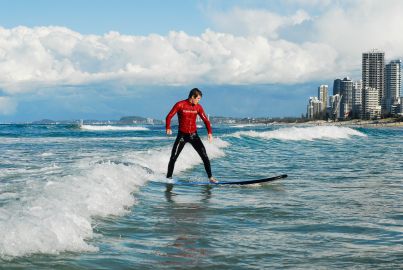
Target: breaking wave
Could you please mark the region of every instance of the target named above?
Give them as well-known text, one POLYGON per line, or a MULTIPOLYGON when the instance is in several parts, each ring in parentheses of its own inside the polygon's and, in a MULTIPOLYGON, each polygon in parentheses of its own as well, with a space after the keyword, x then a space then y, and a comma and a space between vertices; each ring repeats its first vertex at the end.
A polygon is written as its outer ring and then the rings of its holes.
POLYGON ((145 127, 137 126, 116 126, 108 125, 104 126, 100 125, 81 125, 80 128, 84 130, 97 131, 148 131, 149 129, 145 127))
POLYGON ((257 131, 241 131, 237 132, 232 135, 239 138, 242 137, 250 137, 266 139, 291 140, 295 141, 306 140, 310 141, 314 140, 325 139, 329 140, 336 139, 348 139, 353 136, 366 137, 367 135, 354 129, 348 127, 328 126, 316 126, 312 127, 297 127, 281 128, 276 130, 259 132, 257 131))
MULTIPOLYGON (((119 216, 127 213, 136 202, 135 194, 148 180, 164 178, 170 154, 171 146, 166 147, 146 149, 142 151, 132 151, 121 154, 117 161, 104 160, 100 161, 94 156, 88 159, 79 161, 70 168, 66 167, 63 171, 64 176, 50 176, 43 179, 25 179, 24 189, 16 194, 3 194, 2 200, 11 199, 0 207, 0 259, 8 259, 37 253, 56 254, 66 251, 80 252, 85 251, 99 251, 97 247, 87 241, 95 236, 93 229, 95 218, 115 215, 119 216)), ((176 174, 201 163, 201 159, 194 150, 186 144, 175 169, 176 174)), ((212 159, 224 156, 223 148, 228 147, 228 143, 216 137, 213 143, 205 143, 208 154, 212 159)))

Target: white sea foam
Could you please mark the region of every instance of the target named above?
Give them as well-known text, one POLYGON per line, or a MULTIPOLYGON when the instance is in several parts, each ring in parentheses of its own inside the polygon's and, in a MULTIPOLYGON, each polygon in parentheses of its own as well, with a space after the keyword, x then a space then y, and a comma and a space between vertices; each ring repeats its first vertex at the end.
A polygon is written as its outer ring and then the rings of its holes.
POLYGON ((50 152, 44 152, 39 155, 42 157, 47 157, 55 155, 54 154, 50 152))
POLYGON ((242 136, 259 138, 268 139, 291 140, 295 141, 306 140, 329 139, 348 139, 354 136, 366 137, 365 134, 353 129, 348 127, 326 126, 314 126, 312 127, 299 127, 281 128, 276 130, 259 132, 257 131, 240 131, 233 134, 233 136, 238 137, 238 138, 242 136))
POLYGON ((148 128, 139 126, 124 126, 100 125, 81 125, 80 128, 84 130, 99 131, 145 131, 149 130, 148 128))
POLYGON ((231 125, 228 127, 235 128, 246 128, 255 127, 266 126, 266 124, 234 124, 236 125, 231 125))
MULTIPOLYGON (((171 145, 165 147, 138 152, 123 153, 123 162, 89 162, 87 157, 84 165, 82 160, 77 163, 72 173, 66 176, 50 176, 43 181, 36 179, 27 181, 25 190, 19 193, 19 200, 12 200, 0 209, 0 258, 4 259, 28 255, 34 253, 57 254, 64 251, 80 252, 85 251, 97 251, 98 247, 89 244, 87 240, 93 238, 95 234, 93 230, 95 217, 103 217, 113 215, 122 215, 128 212, 136 202, 133 194, 150 179, 160 178, 165 174, 171 150, 171 145)), ((185 147, 175 169, 175 174, 201 163, 201 159, 194 150, 185 147)), ((217 137, 212 143, 204 142, 210 159, 225 156, 223 149, 229 144, 217 137)), ((5 200, 12 194, 3 194, 5 200)))
MULTIPOLYGON (((37 138, 16 138, 4 137, 0 140, 0 144, 24 144, 28 143, 33 144, 56 143, 69 143, 67 142, 73 143, 82 141, 81 137, 76 138, 68 137, 59 137, 37 138)), ((127 141, 148 141, 163 140, 167 140, 168 138, 167 136, 141 137, 136 137, 130 136, 122 137, 113 138, 107 137, 85 138, 86 141, 95 141, 99 142, 106 141, 120 141, 118 142, 127 141)))

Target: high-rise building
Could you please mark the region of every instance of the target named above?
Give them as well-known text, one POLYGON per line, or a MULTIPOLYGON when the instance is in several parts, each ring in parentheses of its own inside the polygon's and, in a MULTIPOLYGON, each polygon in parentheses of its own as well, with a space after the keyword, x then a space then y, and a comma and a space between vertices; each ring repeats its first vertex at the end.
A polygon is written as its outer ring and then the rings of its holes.
POLYGON ((354 81, 353 85, 352 96, 352 117, 355 118, 362 118, 362 81, 360 80, 358 81, 354 81))
POLYGON ((351 116, 352 108, 352 103, 353 85, 353 81, 347 77, 345 77, 342 81, 341 79, 340 88, 340 97, 341 95, 340 112, 341 118, 347 118, 351 116))
POLYGON ((322 107, 321 110, 324 115, 326 114, 326 112, 328 104, 328 85, 320 85, 318 88, 318 95, 319 101, 323 102, 322 103, 322 107))
POLYGON ((362 94, 363 114, 363 118, 366 119, 371 119, 380 116, 381 112, 381 106, 377 104, 379 104, 379 93, 378 89, 370 87, 365 87, 363 90, 362 94))
POLYGON ((386 104, 384 96, 385 96, 384 89, 384 75, 385 65, 384 56, 384 52, 374 49, 373 51, 362 53, 362 79, 364 92, 367 87, 368 87, 377 89, 378 93, 378 105, 382 105, 382 110, 386 112, 386 104))
POLYGON ((334 120, 336 120, 340 118, 340 108, 341 96, 338 94, 334 95, 329 97, 330 109, 330 117, 334 120))
POLYGON ((333 85, 333 96, 336 95, 340 94, 341 86, 341 79, 335 79, 333 85))
POLYGON ((358 81, 354 81, 353 86, 353 90, 354 88, 357 89, 362 89, 363 88, 362 85, 362 80, 356 80, 358 81))
POLYGON ((399 97, 401 96, 400 92, 401 88, 401 60, 394 60, 385 66, 385 97, 386 109, 387 113, 391 114, 395 114, 397 106, 400 102, 399 97))
POLYGON ((316 97, 310 97, 307 107, 307 118, 310 119, 314 119, 319 117, 321 112, 322 102, 316 97))

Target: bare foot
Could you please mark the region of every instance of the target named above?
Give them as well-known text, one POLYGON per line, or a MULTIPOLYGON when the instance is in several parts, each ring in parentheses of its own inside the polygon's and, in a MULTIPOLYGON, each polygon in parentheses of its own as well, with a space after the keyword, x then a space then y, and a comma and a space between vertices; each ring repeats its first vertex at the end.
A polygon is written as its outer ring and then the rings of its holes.
POLYGON ((210 183, 218 183, 218 180, 216 178, 212 177, 209 178, 210 183))

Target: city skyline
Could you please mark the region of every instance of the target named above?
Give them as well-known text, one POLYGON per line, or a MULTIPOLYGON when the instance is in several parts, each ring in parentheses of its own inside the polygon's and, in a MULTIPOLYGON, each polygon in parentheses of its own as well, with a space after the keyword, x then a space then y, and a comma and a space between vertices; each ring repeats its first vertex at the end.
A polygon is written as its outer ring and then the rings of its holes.
POLYGON ((394 116, 403 115, 403 102, 401 78, 401 59, 390 60, 389 63, 385 64, 385 52, 378 49, 374 49, 362 53, 362 75, 361 79, 355 81, 351 80, 348 76, 343 79, 338 78, 333 81, 333 92, 331 96, 327 96, 328 90, 328 85, 320 85, 318 88, 318 97, 309 97, 306 116, 310 119, 330 119, 334 120, 351 119, 369 119, 394 116), (330 102, 327 103, 328 98, 330 102))
POLYGON ((0 13, 0 121, 26 121, 42 119, 117 119, 131 114, 162 119, 175 101, 186 98, 188 91, 194 87, 202 89, 204 94, 201 103, 210 115, 242 117, 277 117, 300 116, 305 110, 307 95, 320 84, 331 85, 335 73, 354 78, 360 76, 360 53, 370 48, 383 48, 391 59, 401 59, 403 55, 403 38, 399 33, 403 19, 399 12, 403 7, 403 2, 394 0, 383 3, 376 1, 276 1, 153 1, 98 1, 97 4, 75 0, 57 3, 49 0, 29 1, 3 1, 0 13))

